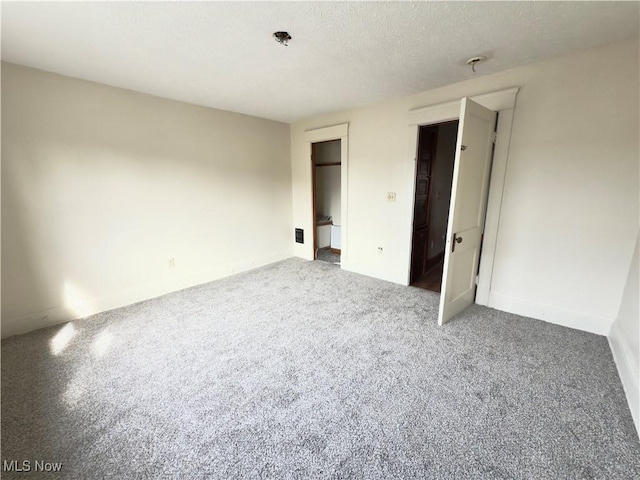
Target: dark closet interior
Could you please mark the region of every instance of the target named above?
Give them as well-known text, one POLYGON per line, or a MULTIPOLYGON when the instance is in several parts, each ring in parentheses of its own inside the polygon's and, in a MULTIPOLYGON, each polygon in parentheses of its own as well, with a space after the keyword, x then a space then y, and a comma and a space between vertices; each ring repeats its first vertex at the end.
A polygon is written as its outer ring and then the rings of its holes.
POLYGON ((448 218, 452 184, 458 125, 458 120, 435 125, 421 126, 419 130, 416 176, 410 285, 440 292, 441 287, 448 218))

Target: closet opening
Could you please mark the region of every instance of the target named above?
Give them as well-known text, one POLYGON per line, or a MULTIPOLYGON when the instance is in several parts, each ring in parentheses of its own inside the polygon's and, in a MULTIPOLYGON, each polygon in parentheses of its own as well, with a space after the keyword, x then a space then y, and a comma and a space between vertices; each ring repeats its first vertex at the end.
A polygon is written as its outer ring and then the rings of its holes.
POLYGON ((412 250, 411 258, 410 285, 440 293, 441 289, 448 220, 452 186, 459 120, 455 120, 439 124, 420 126, 419 130, 415 186, 412 250))
POLYGON ((312 143, 311 147, 313 197, 313 206, 314 260, 340 265, 341 253, 341 168, 341 139, 312 143))

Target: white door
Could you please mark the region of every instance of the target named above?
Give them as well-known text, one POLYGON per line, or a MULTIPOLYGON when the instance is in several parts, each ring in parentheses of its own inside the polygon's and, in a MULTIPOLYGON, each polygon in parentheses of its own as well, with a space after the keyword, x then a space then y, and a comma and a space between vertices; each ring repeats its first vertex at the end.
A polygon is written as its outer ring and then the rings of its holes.
POLYGON ((493 151, 493 134, 495 125, 496 113, 466 98, 462 98, 449 212, 438 323, 442 325, 468 306, 474 301, 476 285, 475 280, 477 274, 485 215, 490 169, 493 151))

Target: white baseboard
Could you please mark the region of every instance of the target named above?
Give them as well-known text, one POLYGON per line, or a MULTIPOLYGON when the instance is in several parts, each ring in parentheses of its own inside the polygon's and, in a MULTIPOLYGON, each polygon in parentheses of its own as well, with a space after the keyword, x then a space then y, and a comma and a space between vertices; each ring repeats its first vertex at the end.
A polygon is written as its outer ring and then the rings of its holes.
POLYGON ((273 263, 291 257, 291 250, 248 260, 239 263, 221 264, 204 270, 183 275, 177 274, 134 288, 83 301, 81 305, 75 305, 71 307, 63 305, 44 310, 32 312, 15 318, 3 319, 1 327, 1 337, 4 338, 63 323, 139 302, 198 285, 273 263))
POLYGON ((532 301, 491 292, 489 296, 488 306, 500 310, 540 320, 559 325, 605 336, 608 335, 614 320, 613 318, 601 317, 587 313, 572 311, 559 307, 538 303, 532 301))
POLYGON ((614 323, 608 338, 610 346, 627 399, 632 416, 639 436, 640 434, 640 366, 635 363, 632 355, 628 348, 628 344, 619 328, 617 323, 614 323))

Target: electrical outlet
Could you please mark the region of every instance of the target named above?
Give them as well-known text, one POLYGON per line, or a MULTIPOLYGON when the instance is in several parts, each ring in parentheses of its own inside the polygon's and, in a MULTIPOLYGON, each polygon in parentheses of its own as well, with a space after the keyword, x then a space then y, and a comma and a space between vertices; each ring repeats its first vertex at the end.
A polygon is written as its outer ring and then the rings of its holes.
POLYGON ((387 202, 394 203, 395 203, 396 199, 396 193, 394 192, 388 192, 387 195, 387 202))
POLYGON ((383 255, 383 247, 378 247, 378 253, 381 255, 383 255))
POLYGON ((176 266, 175 262, 175 258, 173 257, 171 257, 168 262, 169 269, 170 268, 174 268, 176 266))

